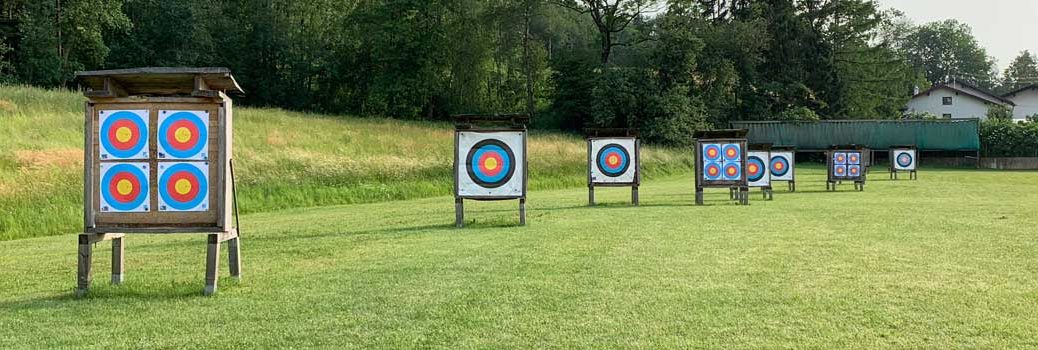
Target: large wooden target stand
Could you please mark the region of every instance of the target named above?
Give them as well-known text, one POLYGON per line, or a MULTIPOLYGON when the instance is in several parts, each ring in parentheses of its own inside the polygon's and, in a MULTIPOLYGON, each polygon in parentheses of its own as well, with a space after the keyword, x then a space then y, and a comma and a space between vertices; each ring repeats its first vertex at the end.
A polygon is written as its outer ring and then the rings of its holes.
POLYGON ((488 201, 511 200, 519 200, 519 225, 526 225, 526 205, 528 165, 527 160, 527 126, 530 117, 526 115, 458 115, 453 117, 456 124, 454 162, 454 177, 456 226, 460 228, 464 226, 464 200, 488 201))
POLYGON ((237 228, 232 161, 232 100, 225 94, 243 92, 227 68, 139 68, 132 69, 78 72, 77 77, 86 88, 84 160, 84 233, 78 236, 78 270, 76 296, 86 295, 92 281, 92 259, 94 243, 112 241, 112 284, 122 284, 124 277, 124 240, 127 234, 161 234, 202 233, 208 235, 204 295, 212 295, 217 289, 220 243, 228 242, 230 274, 237 280, 241 273, 239 233, 237 228))
POLYGON ((704 205, 704 188, 723 188, 730 189, 733 198, 740 204, 749 205, 749 185, 746 170, 748 149, 746 136, 749 131, 742 129, 728 130, 698 131, 694 134, 695 148, 695 201, 697 205, 704 205))
POLYGON ((595 187, 631 187, 631 200, 633 205, 639 205, 639 188, 641 180, 640 167, 640 142, 637 131, 632 129, 587 129, 588 161, 588 170, 589 206, 595 206, 595 187))

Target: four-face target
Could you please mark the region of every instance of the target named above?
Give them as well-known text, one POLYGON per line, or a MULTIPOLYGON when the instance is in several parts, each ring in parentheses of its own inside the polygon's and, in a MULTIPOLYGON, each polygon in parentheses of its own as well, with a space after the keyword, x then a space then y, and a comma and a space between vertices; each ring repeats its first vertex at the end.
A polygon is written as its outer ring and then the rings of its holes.
POLYGON ((456 195, 463 197, 491 197, 518 198, 525 194, 525 133, 521 131, 458 131, 456 157, 459 162, 456 166, 456 195))
POLYGON ((203 160, 208 159, 209 113, 205 111, 170 111, 164 110, 159 112, 159 125, 157 133, 159 158, 166 159, 203 160))
POLYGON ((148 110, 100 110, 99 115, 99 151, 101 160, 119 160, 142 159, 148 158, 149 145, 148 118, 148 110))
POLYGON ((207 211, 209 206, 209 186, 208 177, 209 171, 207 162, 182 162, 178 163, 159 163, 159 181, 158 185, 159 199, 159 211, 165 211, 183 212, 190 211, 207 211))
POLYGON ((743 179, 744 173, 743 155, 742 145, 733 143, 705 143, 701 145, 702 152, 701 159, 703 166, 703 171, 702 178, 706 181, 719 181, 726 182, 739 181, 743 179))
POLYGON ((147 212, 149 204, 149 172, 147 163, 101 163, 100 168, 100 211, 105 212, 147 212))
POLYGON ((636 174, 637 166, 636 138, 617 138, 594 138, 589 141, 589 167, 591 183, 626 184, 633 184, 637 182, 636 174))
POLYGON ((864 170, 862 156, 862 152, 852 151, 833 151, 830 167, 832 167, 831 174, 833 178, 837 178, 856 181, 860 179, 864 176, 864 170))

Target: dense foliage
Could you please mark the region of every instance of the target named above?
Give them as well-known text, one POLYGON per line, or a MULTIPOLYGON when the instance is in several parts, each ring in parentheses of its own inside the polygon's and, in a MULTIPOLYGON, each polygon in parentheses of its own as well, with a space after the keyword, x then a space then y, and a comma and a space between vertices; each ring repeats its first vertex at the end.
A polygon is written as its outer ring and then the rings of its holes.
POLYGON ((980 131, 981 146, 984 157, 1038 157, 1038 122, 1014 122, 1010 119, 1004 118, 998 118, 982 121, 980 131))
MULTIPOLYGON (((248 105, 410 119, 444 120, 457 113, 527 112, 536 115, 535 126, 576 131, 586 127, 637 127, 652 141, 673 144, 686 143, 689 130, 726 126, 731 120, 788 120, 898 118, 913 89, 956 76, 986 87, 998 87, 992 61, 964 23, 947 21, 915 26, 896 11, 883 11, 874 0, 492 0, 56 0, 52 1, 10 0, 0 5, 0 80, 49 87, 71 85, 76 70, 155 66, 226 66, 232 68, 247 93, 240 101, 248 105)), ((1034 62, 1023 59, 1011 69, 1014 87, 1032 78, 1034 62)))

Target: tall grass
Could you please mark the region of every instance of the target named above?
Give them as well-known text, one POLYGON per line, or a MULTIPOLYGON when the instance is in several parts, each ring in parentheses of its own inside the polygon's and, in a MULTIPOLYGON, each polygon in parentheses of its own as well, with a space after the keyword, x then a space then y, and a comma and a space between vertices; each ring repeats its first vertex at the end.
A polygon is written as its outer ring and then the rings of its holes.
MULTIPOLYGON (((451 194, 452 187, 453 133, 450 124, 322 115, 271 109, 236 108, 235 112, 234 155, 241 210, 246 213, 291 208, 398 200, 451 194)), ((82 170, 83 98, 79 92, 15 86, 0 86, 0 240, 78 232, 82 225, 82 170)), ((585 185, 586 145, 579 136, 536 130, 531 132, 529 150, 531 189, 552 189, 585 185)), ((643 151, 643 173, 647 179, 690 170, 691 156, 681 150, 647 146, 643 151)))

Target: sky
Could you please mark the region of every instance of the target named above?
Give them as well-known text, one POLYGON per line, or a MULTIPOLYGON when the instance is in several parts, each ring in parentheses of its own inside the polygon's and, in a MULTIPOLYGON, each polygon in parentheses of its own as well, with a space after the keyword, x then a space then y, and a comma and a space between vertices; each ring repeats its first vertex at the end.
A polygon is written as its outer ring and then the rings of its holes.
POLYGON ((989 56, 994 57, 999 71, 1003 71, 1021 51, 1029 49, 1031 53, 1038 54, 1038 0, 876 0, 883 8, 897 8, 916 24, 920 24, 947 19, 955 19, 970 25, 977 40, 987 51, 989 56))

